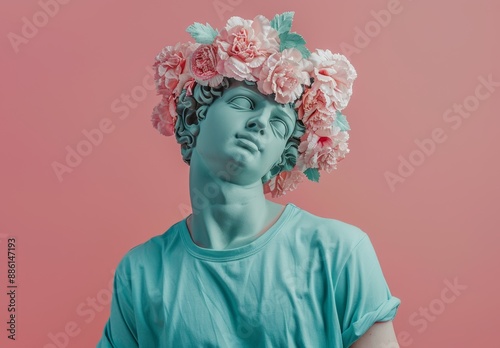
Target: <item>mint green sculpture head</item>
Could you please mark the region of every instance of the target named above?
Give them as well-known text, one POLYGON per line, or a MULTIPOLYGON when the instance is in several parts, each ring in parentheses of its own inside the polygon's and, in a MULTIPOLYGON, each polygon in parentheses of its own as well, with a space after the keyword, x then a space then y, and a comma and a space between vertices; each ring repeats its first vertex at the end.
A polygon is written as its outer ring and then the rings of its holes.
POLYGON ((178 118, 175 127, 176 141, 181 144, 181 151, 184 162, 188 164, 195 158, 204 162, 204 166, 222 179, 241 185, 250 184, 260 179, 264 183, 282 171, 291 170, 295 165, 298 154, 298 145, 305 128, 291 104, 281 104, 275 101, 274 95, 264 95, 259 92, 255 83, 224 78, 221 84, 215 87, 196 85, 191 96, 186 96, 186 90, 182 90, 177 107, 178 118))

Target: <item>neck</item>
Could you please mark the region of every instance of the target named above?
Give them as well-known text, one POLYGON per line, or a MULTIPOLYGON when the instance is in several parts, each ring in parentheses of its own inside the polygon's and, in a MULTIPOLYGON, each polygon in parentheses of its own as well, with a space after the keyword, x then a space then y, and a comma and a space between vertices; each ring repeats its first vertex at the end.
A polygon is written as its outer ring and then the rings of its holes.
MULTIPOLYGON (((201 247, 213 249, 223 249, 234 248, 248 243, 264 232, 275 217, 277 209, 283 207, 265 199, 261 181, 245 185, 236 184, 219 177, 210 171, 208 167, 198 158, 192 158, 190 165, 189 184, 192 209, 193 213, 188 220, 188 224, 193 241, 201 247)), ((195 151, 192 156, 197 156, 195 151)))

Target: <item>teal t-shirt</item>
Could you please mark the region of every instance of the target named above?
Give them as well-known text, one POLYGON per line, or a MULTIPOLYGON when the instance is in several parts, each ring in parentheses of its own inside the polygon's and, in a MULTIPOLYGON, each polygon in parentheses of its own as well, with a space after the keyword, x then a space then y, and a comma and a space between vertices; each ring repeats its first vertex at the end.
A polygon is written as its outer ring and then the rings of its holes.
POLYGON ((316 216, 289 202, 278 220, 263 234, 248 244, 234 249, 216 250, 199 247, 192 240, 185 219, 174 224, 166 232, 130 249, 118 264, 115 273, 110 315, 96 348, 213 347, 349 347, 377 321, 388 321, 394 319, 401 300, 391 295, 369 236, 357 227, 338 220, 316 216))

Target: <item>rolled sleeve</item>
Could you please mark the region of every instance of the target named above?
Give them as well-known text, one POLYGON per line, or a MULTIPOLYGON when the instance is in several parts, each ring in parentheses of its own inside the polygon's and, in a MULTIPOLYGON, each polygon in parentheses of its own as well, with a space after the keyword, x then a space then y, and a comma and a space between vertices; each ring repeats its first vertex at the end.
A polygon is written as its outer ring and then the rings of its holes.
POLYGON ((355 246, 340 273, 335 289, 335 296, 339 318, 342 329, 342 341, 345 348, 349 347, 358 339, 376 322, 390 321, 394 318, 401 302, 399 298, 392 296, 382 271, 378 258, 368 235, 365 233, 359 243, 355 246))

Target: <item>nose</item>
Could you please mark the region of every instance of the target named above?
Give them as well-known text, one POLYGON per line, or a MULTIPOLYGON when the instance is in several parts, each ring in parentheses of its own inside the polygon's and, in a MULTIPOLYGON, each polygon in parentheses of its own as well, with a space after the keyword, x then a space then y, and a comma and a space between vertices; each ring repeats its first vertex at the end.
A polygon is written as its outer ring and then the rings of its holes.
POLYGON ((258 132, 262 135, 264 135, 266 126, 264 122, 258 117, 253 117, 249 119, 246 126, 250 130, 258 132))
POLYGON ((264 135, 267 123, 268 118, 269 119, 271 112, 271 108, 273 108, 268 106, 259 110, 256 110, 256 114, 250 117, 246 123, 246 127, 250 130, 259 132, 262 135, 264 135))

